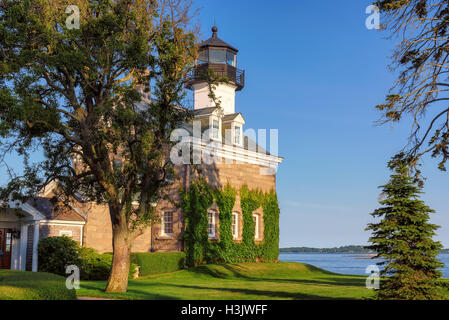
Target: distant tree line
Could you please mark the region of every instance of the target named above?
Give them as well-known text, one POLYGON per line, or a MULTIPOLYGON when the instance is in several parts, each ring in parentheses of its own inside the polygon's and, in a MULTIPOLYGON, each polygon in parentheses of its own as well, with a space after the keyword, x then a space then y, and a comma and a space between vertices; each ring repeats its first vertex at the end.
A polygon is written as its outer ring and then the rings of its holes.
MULTIPOLYGON (((349 245, 347 246, 343 246, 331 248, 320 248, 302 247, 298 247, 280 248, 280 253, 365 253, 372 254, 376 253, 372 250, 368 249, 363 246, 357 245, 349 245)), ((449 253, 449 249, 442 249, 440 253, 449 253)))

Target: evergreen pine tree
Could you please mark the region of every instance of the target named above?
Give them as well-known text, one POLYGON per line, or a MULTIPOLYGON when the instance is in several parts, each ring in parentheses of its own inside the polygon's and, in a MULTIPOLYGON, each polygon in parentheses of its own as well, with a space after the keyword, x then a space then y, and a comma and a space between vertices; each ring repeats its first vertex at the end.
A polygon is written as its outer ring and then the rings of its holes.
POLYGON ((375 299, 396 299, 419 300, 437 299, 441 298, 440 291, 441 291, 440 282, 441 272, 437 269, 444 266, 436 257, 443 246, 432 239, 438 226, 429 223, 429 213, 436 212, 425 205, 423 201, 419 199, 420 189, 409 175, 409 169, 405 164, 392 161, 388 165, 394 172, 386 185, 382 186, 384 199, 379 202, 383 206, 370 214, 376 218, 381 218, 380 223, 370 223, 366 229, 373 231, 369 241, 373 244, 367 248, 377 251, 377 257, 385 259, 377 265, 384 266, 380 273, 382 278, 380 289, 376 291, 375 299))

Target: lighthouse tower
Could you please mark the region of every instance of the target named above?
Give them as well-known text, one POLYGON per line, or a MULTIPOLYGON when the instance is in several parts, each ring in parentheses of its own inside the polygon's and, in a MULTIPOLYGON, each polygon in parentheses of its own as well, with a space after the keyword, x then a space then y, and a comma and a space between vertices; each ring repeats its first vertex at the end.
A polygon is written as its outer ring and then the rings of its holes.
POLYGON ((238 50, 217 37, 218 28, 214 26, 212 29, 212 37, 202 43, 199 48, 199 55, 197 65, 194 69, 188 83, 188 88, 194 91, 194 109, 196 110, 215 107, 215 103, 209 98, 209 87, 204 75, 209 69, 213 70, 216 75, 229 79, 229 83, 220 83, 214 91, 216 98, 220 100, 224 115, 235 114, 235 92, 243 89, 245 79, 245 75, 244 71, 237 68, 237 56, 238 50))

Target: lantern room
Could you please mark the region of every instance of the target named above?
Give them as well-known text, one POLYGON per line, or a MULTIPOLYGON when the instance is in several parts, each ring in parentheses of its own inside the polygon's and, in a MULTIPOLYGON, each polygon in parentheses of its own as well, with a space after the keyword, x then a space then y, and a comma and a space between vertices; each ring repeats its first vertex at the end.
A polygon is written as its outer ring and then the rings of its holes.
POLYGON ((212 37, 202 43, 199 47, 197 64, 189 78, 188 85, 190 87, 195 83, 201 82, 205 80, 203 78, 205 73, 209 69, 213 70, 216 75, 228 78, 230 82, 236 85, 236 91, 242 90, 244 86, 245 75, 244 71, 237 68, 237 56, 238 50, 217 37, 218 28, 214 26, 212 29, 212 37))

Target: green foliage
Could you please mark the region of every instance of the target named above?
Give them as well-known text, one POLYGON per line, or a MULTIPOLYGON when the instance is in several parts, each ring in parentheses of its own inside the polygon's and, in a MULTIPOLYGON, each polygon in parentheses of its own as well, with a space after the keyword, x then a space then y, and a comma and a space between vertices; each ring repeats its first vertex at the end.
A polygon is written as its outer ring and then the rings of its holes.
MULTIPOLYGON (((66 267, 70 265, 75 265, 80 269, 80 280, 107 280, 112 266, 112 254, 108 253, 100 254, 92 248, 80 247, 77 242, 65 236, 61 237, 54 237, 44 238, 39 241, 38 251, 39 271, 52 273, 62 276, 67 276, 66 271, 66 267)), ((129 277, 132 278, 135 272, 137 265, 131 263, 129 277)))
POLYGON ((200 179, 200 180, 192 184, 187 193, 181 190, 182 201, 181 206, 183 210, 185 219, 186 230, 184 235, 184 239, 186 243, 187 264, 190 266, 197 265, 204 261, 208 253, 209 245, 207 228, 208 224, 207 210, 209 209, 213 202, 213 192, 204 179, 200 179))
POLYGON ((42 272, 47 272, 63 276, 66 276, 66 266, 72 265, 81 266, 80 249, 78 243, 66 236, 60 237, 41 238, 38 245, 38 269, 42 272))
POLYGON ((108 279, 111 267, 112 261, 112 254, 101 254, 97 253, 94 249, 90 248, 82 247, 80 250, 80 259, 82 260, 82 264, 80 269, 80 273, 81 279, 86 280, 104 280, 108 279))
MULTIPOLYGON (((390 11, 394 11, 400 9, 404 6, 408 5, 410 2, 410 0, 382 0, 380 1, 376 1, 375 3, 382 11, 386 11, 386 12, 390 11)), ((422 3, 422 0, 418 0, 421 1, 422 3)))
POLYGON ((183 269, 186 263, 186 254, 183 252, 158 252, 154 253, 131 253, 131 261, 140 267, 139 274, 140 276, 144 276, 152 274, 156 274, 165 273, 176 271, 183 269))
POLYGON ((446 172, 446 163, 449 159, 449 127, 447 123, 449 109, 444 102, 448 100, 447 89, 449 84, 446 72, 448 67, 447 52, 447 44, 449 40, 449 2, 432 0, 381 0, 373 2, 380 9, 382 25, 382 29, 388 32, 387 38, 398 38, 392 57, 391 69, 395 70, 398 77, 386 95, 385 102, 376 106, 382 116, 381 123, 388 123, 409 122, 410 128, 410 134, 407 145, 398 155, 414 168, 416 178, 422 178, 419 166, 424 154, 429 154, 434 158, 438 159, 438 168, 446 172))
MULTIPOLYGON (((107 280, 109 276, 112 265, 112 261, 113 257, 112 253, 106 253, 100 254, 95 250, 91 248, 83 247, 80 250, 80 260, 81 258, 80 274, 81 280, 107 280)), ((128 275, 128 279, 132 279, 137 270, 137 264, 131 263, 128 275)))
POLYGON ((54 274, 38 272, 25 272, 13 270, 0 270, 0 300, 76 300, 76 290, 72 289, 70 290, 66 288, 66 278, 54 274))
POLYGON ((232 211, 235 204, 237 191, 228 184, 221 190, 215 190, 214 194, 215 196, 215 200, 220 211, 219 218, 219 234, 220 240, 218 244, 215 244, 216 250, 216 256, 209 262, 231 262, 236 256, 236 245, 233 240, 232 231, 232 211))
POLYGON ((183 200, 181 205, 186 221, 186 234, 185 238, 187 259, 188 266, 197 266, 203 263, 230 263, 264 261, 276 261, 279 254, 279 209, 276 195, 273 191, 268 193, 263 193, 257 190, 249 190, 247 186, 243 186, 239 191, 243 222, 242 239, 240 243, 235 242, 232 236, 232 212, 236 200, 237 190, 228 184, 224 188, 213 190, 203 178, 193 182, 188 191, 180 190, 183 200), (206 213, 215 200, 219 210, 219 240, 215 242, 209 241, 207 233, 208 222, 206 213), (264 239, 262 243, 255 243, 254 239, 255 233, 255 227, 252 215, 259 207, 263 207, 264 229, 264 239), (199 235, 195 238, 191 235, 199 235))
MULTIPOLYGON (((346 275, 331 273, 313 266, 294 262, 273 263, 212 264, 204 265, 170 274, 143 278, 130 281, 128 293, 112 294, 103 292, 105 282, 82 282, 78 295, 114 299, 149 300, 165 300, 169 299, 182 300, 273 300, 304 300, 365 299, 373 295, 373 291, 365 288, 366 276, 346 275)), ((445 297, 449 297, 448 291, 445 297)))
MULTIPOLYGON (((86 200, 108 205, 115 239, 131 248, 131 239, 156 220, 154 204, 160 199, 173 180, 173 164, 167 156, 167 151, 174 142, 170 139, 172 131, 191 119, 192 112, 183 107, 186 90, 184 85, 186 74, 195 63, 196 53, 195 35, 190 28, 190 20, 195 14, 184 1, 143 0, 134 1, 88 0, 74 1, 80 10, 80 27, 72 29, 66 26, 66 9, 70 2, 66 0, 3 0, 0 9, 0 154, 13 153, 23 157, 23 174, 12 174, 6 187, 0 187, 0 199, 28 200, 51 181, 58 181, 55 198, 69 205, 72 198, 81 195, 86 200), (44 156, 41 161, 30 162, 30 154, 37 150, 44 156)), ((126 282, 117 273, 124 268, 114 268, 108 290, 126 290, 126 282)), ((123 263, 117 255, 114 263, 123 263)))
POLYGON ((270 261, 277 259, 279 255, 279 221, 280 211, 278 202, 277 197, 274 191, 271 191, 264 196, 262 202, 262 206, 264 214, 264 246, 260 247, 262 248, 261 256, 270 261))
POLYGON ((382 187, 385 198, 379 202, 383 206, 370 214, 376 218, 381 218, 381 222, 369 224, 366 230, 373 231, 369 241, 373 244, 367 248, 377 251, 379 257, 386 259, 378 265, 385 265, 381 272, 381 276, 387 276, 376 293, 376 299, 436 299, 441 298, 440 293, 441 273, 438 269, 444 265, 436 257, 442 248, 441 244, 432 239, 438 226, 429 223, 429 213, 435 212, 418 199, 421 190, 413 181, 405 164, 396 166, 395 172, 388 183, 382 187))

